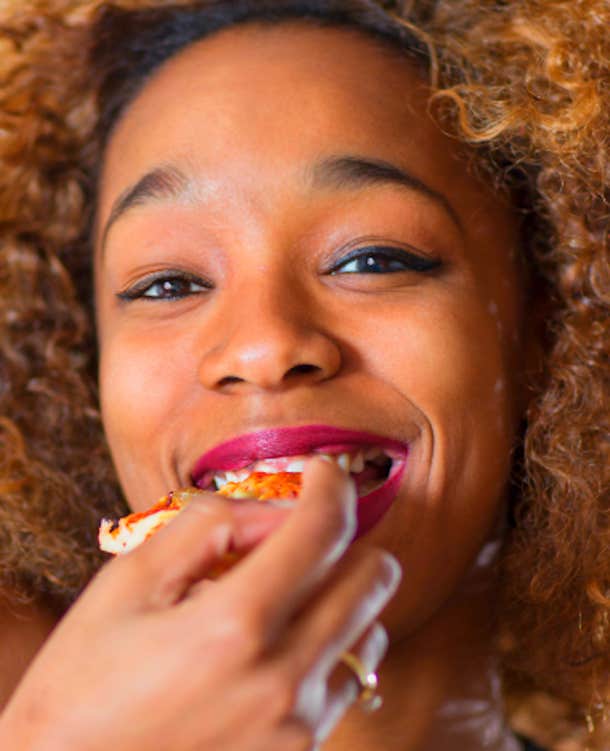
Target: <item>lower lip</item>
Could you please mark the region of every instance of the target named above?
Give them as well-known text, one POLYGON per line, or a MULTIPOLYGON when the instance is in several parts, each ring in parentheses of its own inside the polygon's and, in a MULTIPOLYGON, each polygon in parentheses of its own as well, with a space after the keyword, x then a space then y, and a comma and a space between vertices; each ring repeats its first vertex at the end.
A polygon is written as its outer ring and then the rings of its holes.
POLYGON ((393 464, 389 477, 380 487, 363 496, 359 497, 357 503, 357 529, 354 539, 360 538, 372 529, 381 519, 392 505, 399 491, 406 465, 406 459, 393 464))

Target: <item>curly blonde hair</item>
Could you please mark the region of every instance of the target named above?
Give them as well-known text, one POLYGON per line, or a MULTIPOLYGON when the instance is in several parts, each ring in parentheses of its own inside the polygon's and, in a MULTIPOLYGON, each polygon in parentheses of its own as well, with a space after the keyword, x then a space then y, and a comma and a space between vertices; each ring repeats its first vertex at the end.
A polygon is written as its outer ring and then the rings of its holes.
MULTIPOLYGON (((474 168, 511 196, 522 216, 523 253, 532 276, 532 294, 545 301, 546 329, 543 363, 531 379, 532 398, 519 457, 515 459, 513 525, 502 556, 503 594, 499 613, 507 692, 518 720, 525 706, 539 713, 540 729, 547 744, 578 738, 585 716, 593 727, 610 703, 610 260, 609 256, 610 10, 607 0, 420 0, 407 1, 333 0, 320 18, 361 28, 412 50, 424 63, 434 91, 430 107, 446 132, 470 146, 474 168), (563 722, 544 718, 542 696, 561 697, 563 722)), ((99 517, 126 513, 106 446, 96 400, 96 363, 89 244, 98 167, 109 128, 136 89, 124 86, 132 58, 116 53, 148 18, 159 22, 186 8, 194 13, 224 4, 210 0, 183 5, 172 0, 53 0, 13 0, 0 9, 0 567, 0 593, 24 600, 43 600, 61 613, 75 598, 102 562, 94 538, 99 517)), ((258 5, 302 16, 315 1, 266 0, 258 5)), ((606 748, 601 731, 588 737, 589 748, 606 748)))

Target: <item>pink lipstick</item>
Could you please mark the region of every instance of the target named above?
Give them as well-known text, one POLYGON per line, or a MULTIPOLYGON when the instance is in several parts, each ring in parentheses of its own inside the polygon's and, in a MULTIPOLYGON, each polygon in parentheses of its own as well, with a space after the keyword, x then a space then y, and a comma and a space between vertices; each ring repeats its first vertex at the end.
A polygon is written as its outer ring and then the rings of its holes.
POLYGON ((216 446, 199 458, 191 474, 193 484, 203 489, 214 488, 216 483, 222 482, 228 473, 232 479, 234 473, 246 474, 252 471, 275 471, 265 464, 265 460, 276 460, 275 464, 284 461, 283 457, 292 458, 288 471, 298 471, 289 468, 300 465, 298 459, 317 454, 325 454, 334 457, 344 469, 348 469, 356 484, 359 495, 357 505, 358 524, 356 537, 362 536, 378 523, 391 506, 397 495, 405 469, 408 450, 407 444, 382 436, 369 433, 316 424, 307 426, 269 429, 242 435, 216 446))

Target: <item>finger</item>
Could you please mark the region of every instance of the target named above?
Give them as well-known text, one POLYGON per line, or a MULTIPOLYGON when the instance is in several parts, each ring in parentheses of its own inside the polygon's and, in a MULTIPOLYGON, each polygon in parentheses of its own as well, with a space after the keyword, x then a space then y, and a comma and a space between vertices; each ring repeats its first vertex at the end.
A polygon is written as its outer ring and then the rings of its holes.
POLYGON ((264 738, 260 746, 256 747, 256 751, 318 751, 319 746, 315 738, 315 734, 313 729, 304 723, 293 721, 287 721, 272 734, 272 739, 264 738))
POLYGON ((296 675, 317 673, 327 678, 342 654, 354 644, 378 617, 397 589, 401 577, 399 565, 394 557, 383 551, 363 546, 354 546, 342 561, 324 587, 290 627, 289 631, 282 643, 281 650, 287 663, 287 669, 294 671, 296 675))
POLYGON ((306 467, 302 492, 292 512, 282 527, 255 550, 237 568, 226 575, 223 582, 225 595, 239 601, 241 611, 250 617, 254 628, 264 628, 263 638, 271 640, 346 550, 355 532, 356 523, 355 510, 356 493, 353 483, 333 462, 315 458, 306 467))
MULTIPOLYGON (((321 743, 326 740, 351 706, 358 703, 361 692, 361 687, 357 678, 351 670, 340 660, 328 681, 328 691, 327 700, 322 714, 317 723, 316 732, 316 740, 321 743)), ((375 622, 349 651, 359 659, 367 673, 375 673, 387 652, 389 642, 386 630, 379 622, 375 622)), ((362 707, 363 711, 370 712, 380 708, 382 701, 382 687, 377 694, 378 701, 362 707)))
MULTIPOLYGON (((137 604, 155 608, 168 607, 181 599, 193 584, 205 576, 218 560, 230 550, 247 550, 282 523, 289 513, 288 510, 249 500, 234 502, 212 493, 201 492, 195 495, 186 509, 176 516, 169 524, 132 552, 120 557, 109 565, 121 571, 113 578, 119 581, 131 609, 137 604)), ((115 607, 121 600, 120 593, 116 591, 116 581, 113 581, 112 595, 115 607)))

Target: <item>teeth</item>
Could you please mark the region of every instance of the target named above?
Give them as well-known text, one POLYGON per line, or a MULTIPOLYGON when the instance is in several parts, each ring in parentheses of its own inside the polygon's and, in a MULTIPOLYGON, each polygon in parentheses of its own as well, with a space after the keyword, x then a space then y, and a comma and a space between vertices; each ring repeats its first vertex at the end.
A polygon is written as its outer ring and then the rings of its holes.
POLYGON ((258 461, 253 466, 253 472, 259 472, 273 474, 277 472, 278 470, 277 464, 272 463, 274 462, 258 461))
POLYGON ((246 479, 250 473, 246 468, 241 470, 233 471, 229 470, 224 472, 219 472, 215 474, 213 478, 217 489, 219 489, 229 482, 240 482, 246 479))
POLYGON ((355 454, 351 461, 351 466, 350 471, 353 473, 358 473, 363 471, 365 463, 363 452, 361 451, 355 454))
POLYGON ((218 490, 224 486, 228 481, 228 480, 224 474, 216 474, 218 475, 214 475, 213 480, 215 486, 217 490, 218 490))
POLYGON ((299 473, 304 471, 305 464, 305 460, 296 460, 288 463, 286 467, 286 472, 292 472, 299 473))
MULTIPOLYGON (((271 474, 279 472, 290 472, 299 473, 303 472, 310 455, 289 457, 279 457, 255 462, 248 467, 238 470, 219 471, 214 476, 214 481, 218 490, 229 482, 239 483, 246 479, 254 472, 261 472, 271 474)), ((346 452, 335 455, 324 453, 318 453, 314 454, 336 462, 343 471, 358 474, 364 470, 366 462, 378 463, 387 461, 387 454, 379 448, 372 447, 365 450, 360 450, 353 454, 346 452)))
POLYGON ((225 473, 228 481, 233 482, 240 482, 248 476, 248 472, 243 470, 239 471, 228 471, 225 473))
POLYGON ((346 472, 350 472, 350 464, 351 462, 349 453, 340 453, 335 459, 340 468, 346 472))

